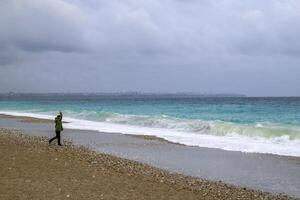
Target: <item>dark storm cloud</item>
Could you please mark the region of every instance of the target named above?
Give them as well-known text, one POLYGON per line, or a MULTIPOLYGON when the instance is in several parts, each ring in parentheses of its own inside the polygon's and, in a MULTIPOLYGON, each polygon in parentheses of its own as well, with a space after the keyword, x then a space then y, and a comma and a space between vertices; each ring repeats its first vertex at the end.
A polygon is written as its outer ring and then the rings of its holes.
POLYGON ((292 0, 254 0, 250 1, 234 0, 213 1, 209 0, 168 0, 164 1, 156 0, 137 1, 133 0, 42 0, 3 0, 0 4, 0 73, 1 91, 37 91, 41 92, 54 91, 130 91, 170 92, 183 91, 206 92, 234 92, 255 95, 300 95, 300 85, 297 78, 300 74, 300 43, 298 38, 300 34, 300 2, 292 0), (40 84, 34 84, 38 80, 40 84))
POLYGON ((80 51, 85 48, 85 43, 82 28, 81 26, 82 16, 78 10, 70 5, 60 1, 38 1, 12 0, 10 1, 6 1, 0 4, 0 21, 1 25, 0 32, 0 40, 1 48, 4 49, 14 47, 18 48, 24 51, 34 51, 38 52, 43 51, 60 51, 65 52, 80 51))
POLYGON ((1 50, 0 48, 0 66, 5 66, 15 62, 17 58, 16 56, 13 56, 14 52, 11 52, 7 50, 9 49, 1 50))
POLYGON ((218 52, 231 52, 241 54, 285 54, 293 56, 299 55, 299 44, 297 36, 300 32, 299 17, 299 3, 292 1, 281 1, 277 0, 264 2, 258 1, 245 2, 239 1, 210 1, 206 0, 200 1, 156 1, 121 1, 115 0, 107 2, 103 1, 69 1, 57 0, 53 1, 47 0, 43 1, 31 0, 11 0, 1 4, 1 39, 3 46, 11 45, 16 46, 26 51, 79 51, 85 49, 112 52, 110 51, 120 52, 124 51, 140 54, 158 54, 162 52, 179 53, 184 52, 197 54, 209 51, 213 53, 218 52))

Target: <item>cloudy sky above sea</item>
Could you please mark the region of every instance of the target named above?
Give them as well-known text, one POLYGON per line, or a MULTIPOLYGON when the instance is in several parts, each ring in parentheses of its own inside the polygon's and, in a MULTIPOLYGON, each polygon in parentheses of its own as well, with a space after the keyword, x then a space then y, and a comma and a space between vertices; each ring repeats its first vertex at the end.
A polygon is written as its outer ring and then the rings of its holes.
POLYGON ((0 0, 0 92, 124 92, 128 91, 155 92, 237 93, 252 96, 300 96, 300 0, 294 0, 131 0, 0 0))

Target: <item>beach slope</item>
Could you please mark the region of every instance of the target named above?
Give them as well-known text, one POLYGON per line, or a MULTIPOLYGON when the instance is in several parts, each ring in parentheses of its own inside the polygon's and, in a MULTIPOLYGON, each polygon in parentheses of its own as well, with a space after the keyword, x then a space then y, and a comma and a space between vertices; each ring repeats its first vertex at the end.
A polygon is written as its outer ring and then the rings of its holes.
POLYGON ((217 182, 212 182, 208 181, 166 172, 137 162, 119 158, 110 155, 95 153, 84 148, 74 147, 70 144, 63 147, 58 147, 53 145, 49 146, 46 139, 41 137, 30 137, 22 135, 20 131, 2 128, 0 131, 0 166, 0 199, 112 199, 290 199, 285 196, 277 196, 266 193, 236 187, 217 182))

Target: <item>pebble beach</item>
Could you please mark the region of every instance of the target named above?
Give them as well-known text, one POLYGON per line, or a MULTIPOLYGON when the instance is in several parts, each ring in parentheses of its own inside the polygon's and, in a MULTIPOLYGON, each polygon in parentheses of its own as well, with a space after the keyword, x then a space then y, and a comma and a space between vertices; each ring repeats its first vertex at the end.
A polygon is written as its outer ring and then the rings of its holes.
POLYGON ((219 182, 210 181, 172 173, 152 167, 148 165, 106 154, 95 152, 83 147, 75 146, 70 143, 66 142, 62 148, 55 145, 48 145, 48 138, 42 137, 31 137, 23 134, 19 130, 0 128, 1 177, 0 182, 0 199, 108 199, 293 199, 285 195, 276 195, 269 193, 252 190, 246 188, 238 187, 219 182))

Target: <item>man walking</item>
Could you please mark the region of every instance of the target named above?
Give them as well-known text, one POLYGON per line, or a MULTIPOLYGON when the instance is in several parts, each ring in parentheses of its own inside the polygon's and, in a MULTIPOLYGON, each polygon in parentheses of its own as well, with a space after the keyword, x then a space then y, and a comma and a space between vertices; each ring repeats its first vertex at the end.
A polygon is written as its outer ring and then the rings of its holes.
POLYGON ((63 115, 61 111, 60 113, 55 119, 55 128, 56 136, 49 140, 49 145, 53 140, 57 139, 58 141, 58 145, 61 146, 62 146, 60 142, 60 138, 61 140, 60 135, 61 131, 63 131, 62 120, 63 115))

